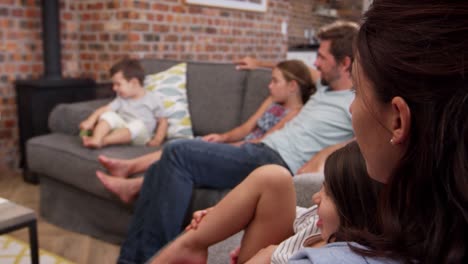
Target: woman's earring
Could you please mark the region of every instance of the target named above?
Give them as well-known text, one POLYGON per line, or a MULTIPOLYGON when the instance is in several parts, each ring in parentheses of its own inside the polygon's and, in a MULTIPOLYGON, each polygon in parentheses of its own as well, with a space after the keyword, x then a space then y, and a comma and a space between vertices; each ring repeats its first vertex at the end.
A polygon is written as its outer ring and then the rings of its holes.
POLYGON ((395 145, 395 143, 393 139, 394 138, 390 139, 390 144, 395 145))

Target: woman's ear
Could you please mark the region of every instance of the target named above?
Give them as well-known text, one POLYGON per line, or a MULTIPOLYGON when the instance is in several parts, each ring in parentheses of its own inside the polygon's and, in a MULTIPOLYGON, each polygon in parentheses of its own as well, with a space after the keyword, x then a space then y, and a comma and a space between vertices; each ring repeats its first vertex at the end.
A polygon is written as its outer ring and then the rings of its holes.
POLYGON ((401 97, 397 96, 392 99, 391 103, 392 111, 391 109, 392 121, 391 127, 392 133, 392 137, 391 142, 396 145, 405 143, 409 138, 411 123, 411 114, 410 109, 408 105, 405 100, 401 97))

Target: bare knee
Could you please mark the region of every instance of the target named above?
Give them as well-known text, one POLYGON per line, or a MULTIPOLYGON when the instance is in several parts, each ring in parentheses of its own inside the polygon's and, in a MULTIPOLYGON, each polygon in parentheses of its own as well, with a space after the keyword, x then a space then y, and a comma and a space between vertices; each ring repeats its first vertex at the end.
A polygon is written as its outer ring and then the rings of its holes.
POLYGON ((281 166, 277 165, 265 165, 258 168, 252 172, 249 176, 254 181, 257 186, 272 189, 293 187, 293 181, 291 173, 285 168, 281 166))

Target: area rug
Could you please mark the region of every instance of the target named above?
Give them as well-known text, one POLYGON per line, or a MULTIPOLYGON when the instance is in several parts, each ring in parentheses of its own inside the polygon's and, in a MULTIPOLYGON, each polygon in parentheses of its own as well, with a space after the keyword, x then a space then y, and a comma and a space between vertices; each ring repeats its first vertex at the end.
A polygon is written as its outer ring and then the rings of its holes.
MULTIPOLYGON (((31 262, 30 252, 29 248, 29 244, 7 235, 2 235, 4 236, 0 236, 0 264, 30 264, 31 262)), ((39 250, 40 260, 40 264, 73 264, 73 263, 61 257, 47 251, 41 249, 39 250)))

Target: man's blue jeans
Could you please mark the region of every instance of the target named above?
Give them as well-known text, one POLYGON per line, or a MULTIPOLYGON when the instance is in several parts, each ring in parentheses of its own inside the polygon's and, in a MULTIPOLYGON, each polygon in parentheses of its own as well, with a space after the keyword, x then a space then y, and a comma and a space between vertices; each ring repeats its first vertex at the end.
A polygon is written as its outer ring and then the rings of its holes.
POLYGON ((143 263, 155 253, 173 239, 181 232, 183 221, 190 203, 193 187, 206 187, 218 189, 233 188, 254 170, 260 166, 268 164, 277 164, 288 168, 278 153, 262 143, 258 144, 245 144, 240 147, 233 146, 226 144, 209 143, 198 140, 177 140, 166 145, 160 161, 155 163, 147 170, 126 239, 122 246, 118 263, 143 263))

